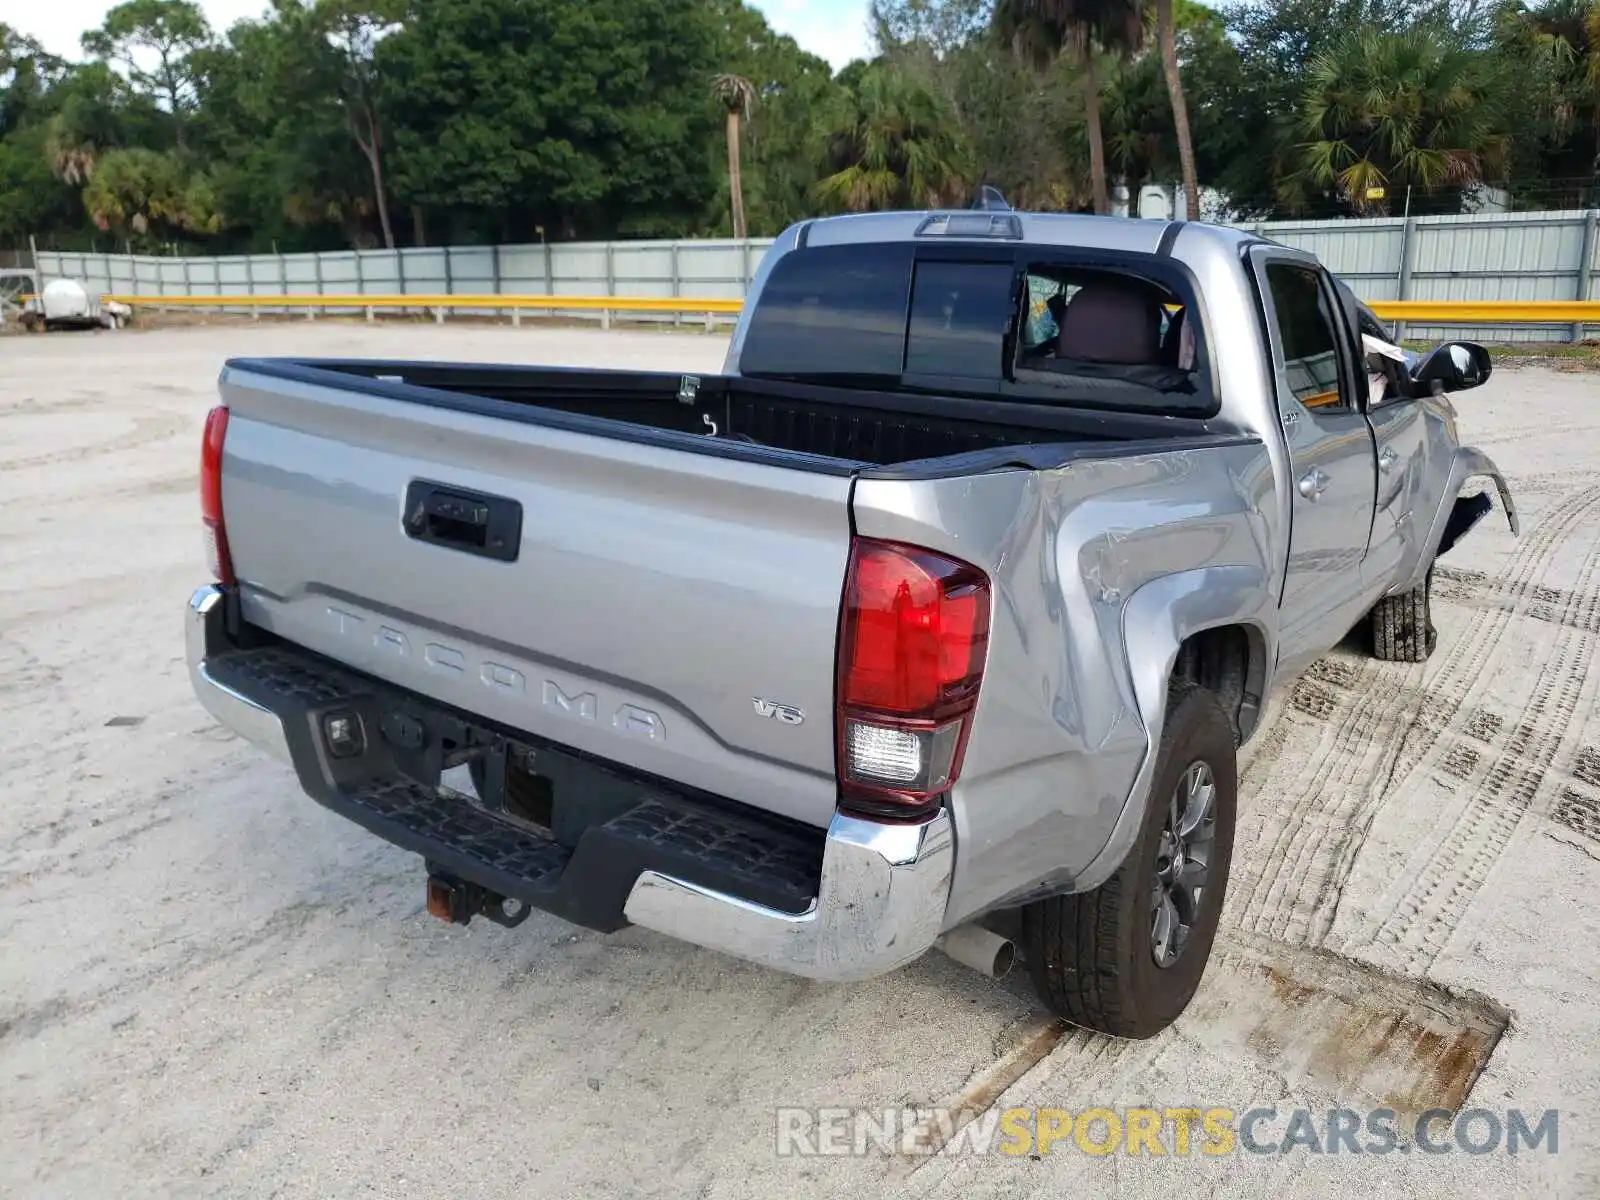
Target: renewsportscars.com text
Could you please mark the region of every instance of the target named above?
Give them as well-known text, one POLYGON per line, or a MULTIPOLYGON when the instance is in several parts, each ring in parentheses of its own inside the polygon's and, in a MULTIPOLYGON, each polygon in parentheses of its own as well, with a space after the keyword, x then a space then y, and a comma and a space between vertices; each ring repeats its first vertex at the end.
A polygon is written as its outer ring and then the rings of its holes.
POLYGON ((1077 1111, 1049 1108, 992 1109, 975 1117, 951 1109, 891 1108, 877 1109, 841 1108, 779 1108, 776 1113, 776 1153, 781 1157, 958 1154, 1046 1155, 1056 1153, 1141 1156, 1335 1154, 1434 1154, 1558 1153, 1559 1111, 1467 1109, 1457 1114, 1440 1107, 1409 1118, 1391 1109, 1249 1109, 1241 1114, 1226 1108, 1090 1108, 1077 1111))

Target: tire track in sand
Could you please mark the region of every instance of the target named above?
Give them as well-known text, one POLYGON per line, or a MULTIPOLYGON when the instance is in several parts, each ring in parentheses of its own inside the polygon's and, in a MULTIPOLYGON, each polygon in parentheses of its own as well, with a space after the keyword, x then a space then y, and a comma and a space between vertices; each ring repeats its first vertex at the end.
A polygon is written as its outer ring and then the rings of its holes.
POLYGON ((1529 668, 1532 688, 1511 729, 1481 771, 1476 761, 1468 767, 1468 790, 1449 831, 1414 872, 1408 869, 1401 879, 1410 881, 1404 892, 1369 917, 1365 942, 1378 945, 1386 958, 1393 954, 1409 973, 1425 974, 1440 957, 1479 891, 1538 796, 1561 750, 1584 725, 1580 703, 1594 659, 1595 644, 1600 633, 1600 593, 1594 586, 1600 564, 1600 533, 1598 529, 1588 542, 1576 587, 1564 592, 1559 612, 1544 615, 1558 627, 1549 654, 1529 668))
POLYGON ((1459 719, 1512 619, 1525 607, 1572 530, 1590 519, 1600 504, 1600 487, 1576 493, 1552 507, 1515 553, 1499 586, 1505 605, 1475 610, 1465 631, 1453 638, 1435 672, 1426 664, 1402 665, 1326 658, 1297 683, 1290 704, 1314 715, 1327 714, 1334 728, 1313 757, 1287 778, 1275 771, 1259 784, 1255 813, 1258 836, 1244 854, 1237 886, 1243 897, 1236 921, 1245 930, 1297 944, 1321 945, 1332 928, 1342 890, 1368 831, 1404 762, 1420 764, 1459 719))
POLYGON ((172 438, 191 428, 193 421, 188 415, 171 413, 151 415, 135 415, 129 428, 108 439, 94 441, 60 450, 23 456, 12 459, 0 459, 0 466, 9 472, 46 467, 56 467, 125 453, 172 438))

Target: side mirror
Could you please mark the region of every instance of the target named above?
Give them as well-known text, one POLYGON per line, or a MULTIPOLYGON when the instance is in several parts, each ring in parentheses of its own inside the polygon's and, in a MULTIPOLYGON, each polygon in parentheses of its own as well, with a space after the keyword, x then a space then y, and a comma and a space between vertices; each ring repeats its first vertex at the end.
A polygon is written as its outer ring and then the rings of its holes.
POLYGON ((1412 379, 1418 393, 1435 395, 1445 392, 1456 392, 1480 386, 1489 378, 1492 368, 1489 352, 1481 345, 1469 342, 1449 342, 1441 345, 1421 360, 1412 373, 1412 379))

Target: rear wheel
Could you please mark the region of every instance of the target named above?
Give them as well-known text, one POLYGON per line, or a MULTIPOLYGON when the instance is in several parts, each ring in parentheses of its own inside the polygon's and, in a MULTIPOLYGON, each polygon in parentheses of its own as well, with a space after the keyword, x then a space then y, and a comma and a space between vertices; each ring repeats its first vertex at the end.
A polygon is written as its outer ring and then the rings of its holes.
POLYGON ((1237 788, 1236 753, 1231 723, 1216 696, 1192 683, 1174 683, 1149 802, 1136 844, 1118 871, 1095 892, 1048 898, 1026 906, 1021 916, 1024 952, 1041 999, 1059 1015, 1077 1025, 1125 1038, 1146 1038, 1161 1032, 1182 1013, 1198 988, 1219 924, 1234 835, 1237 788))
POLYGON ((1437 646, 1437 632, 1431 617, 1431 582, 1433 573, 1431 565, 1423 583, 1410 591, 1383 597, 1368 615, 1374 656, 1382 661, 1424 662, 1437 646))

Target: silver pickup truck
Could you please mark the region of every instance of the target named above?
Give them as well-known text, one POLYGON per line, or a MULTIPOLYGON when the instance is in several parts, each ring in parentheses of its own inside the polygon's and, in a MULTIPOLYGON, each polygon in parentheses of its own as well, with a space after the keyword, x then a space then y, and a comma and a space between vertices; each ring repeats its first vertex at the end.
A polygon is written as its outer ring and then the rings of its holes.
POLYGON ((1311 256, 1228 228, 1194 224, 972 210, 807 220, 783 233, 763 261, 719 375, 344 360, 232 359, 205 427, 201 495, 213 579, 189 600, 186 651, 196 693, 217 720, 289 763, 313 799, 426 861, 429 912, 517 925, 535 908, 602 932, 634 924, 800 976, 848 982, 895 969, 936 947, 995 971, 1017 950, 1048 1006, 1075 1023, 1121 1036, 1148 1037, 1176 1019, 1196 990, 1219 924, 1236 818, 1236 748, 1255 732, 1267 697, 1356 629, 1380 658, 1420 662, 1434 647, 1428 587, 1434 561, 1493 505, 1469 480, 1491 480, 1515 529, 1506 483, 1484 454, 1460 445, 1449 393, 1482 384, 1491 367, 1483 348, 1458 342, 1405 362, 1369 352, 1376 319, 1311 256))

